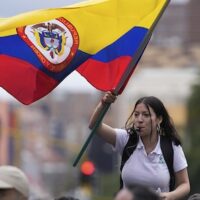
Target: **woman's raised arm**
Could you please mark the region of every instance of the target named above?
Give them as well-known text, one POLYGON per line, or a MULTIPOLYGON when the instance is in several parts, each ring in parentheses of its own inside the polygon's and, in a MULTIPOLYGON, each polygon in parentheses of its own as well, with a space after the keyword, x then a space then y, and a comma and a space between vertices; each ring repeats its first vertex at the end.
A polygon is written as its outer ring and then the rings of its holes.
MULTIPOLYGON (((112 103, 116 100, 116 96, 114 95, 110 92, 106 92, 101 101, 97 106, 94 111, 90 119, 89 126, 90 130, 91 129, 93 128, 95 123, 97 120, 99 115, 103 109, 103 106, 104 108, 105 104, 112 103)), ((105 123, 100 122, 99 126, 96 131, 97 131, 97 134, 102 137, 105 141, 115 146, 116 138, 116 134, 114 128, 110 127, 110 126, 105 124, 105 123)))

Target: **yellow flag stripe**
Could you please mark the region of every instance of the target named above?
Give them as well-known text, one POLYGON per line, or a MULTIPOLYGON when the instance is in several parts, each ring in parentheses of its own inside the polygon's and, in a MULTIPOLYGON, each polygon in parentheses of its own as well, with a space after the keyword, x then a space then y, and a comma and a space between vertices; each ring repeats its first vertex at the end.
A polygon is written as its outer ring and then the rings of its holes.
POLYGON ((97 52, 106 46, 112 43, 128 31, 135 26, 140 26, 145 28, 150 29, 152 25, 165 5, 168 0, 141 0, 143 1, 135 0, 101 0, 91 1, 92 0, 63 8, 59 8, 39 10, 21 14, 17 16, 5 19, 4 20, 0 19, 0 37, 12 35, 16 34, 16 28, 28 25, 35 24, 48 21, 55 18, 64 17, 74 25, 78 33, 80 38, 80 42, 79 49, 86 52, 93 54, 97 52), (93 45, 91 49, 91 40, 93 45))

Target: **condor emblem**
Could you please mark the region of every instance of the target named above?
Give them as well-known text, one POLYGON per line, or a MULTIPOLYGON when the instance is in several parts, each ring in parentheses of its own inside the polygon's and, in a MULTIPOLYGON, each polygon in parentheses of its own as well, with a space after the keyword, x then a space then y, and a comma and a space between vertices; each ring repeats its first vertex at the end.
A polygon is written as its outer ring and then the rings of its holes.
POLYGON ((30 47, 35 53, 44 66, 49 70, 53 72, 59 72, 66 68, 74 56, 78 48, 79 42, 79 37, 77 32, 74 26, 68 21, 64 18, 59 18, 50 21, 38 24, 25 26, 26 27, 17 28, 17 32, 20 36, 30 47))

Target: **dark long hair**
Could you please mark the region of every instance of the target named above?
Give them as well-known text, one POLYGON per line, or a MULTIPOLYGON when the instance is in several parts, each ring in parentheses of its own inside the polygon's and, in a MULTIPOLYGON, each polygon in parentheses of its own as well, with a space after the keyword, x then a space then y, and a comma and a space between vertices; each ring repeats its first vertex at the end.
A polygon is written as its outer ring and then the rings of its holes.
POLYGON ((128 133, 132 132, 134 130, 133 115, 138 104, 143 103, 147 108, 150 115, 150 108, 152 108, 155 113, 157 117, 162 117, 162 121, 160 125, 161 130, 164 135, 172 140, 176 145, 180 145, 181 143, 180 138, 177 132, 173 122, 166 109, 162 102, 157 98, 153 96, 149 96, 147 97, 143 97, 138 100, 135 104, 134 108, 131 114, 126 122, 125 127, 128 133))

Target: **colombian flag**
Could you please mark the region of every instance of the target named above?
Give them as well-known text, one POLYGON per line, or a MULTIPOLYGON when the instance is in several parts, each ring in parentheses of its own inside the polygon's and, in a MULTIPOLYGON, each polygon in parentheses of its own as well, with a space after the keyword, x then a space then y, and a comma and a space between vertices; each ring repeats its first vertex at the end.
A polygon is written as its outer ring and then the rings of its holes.
POLYGON ((67 76, 73 71, 76 70, 90 82, 95 87, 103 91, 112 90, 119 94, 125 86, 144 50, 149 40, 153 30, 160 17, 168 4, 170 0, 91 0, 85 2, 61 8, 39 10, 21 14, 13 17, 0 19, 0 85, 22 103, 29 104, 45 96, 51 91, 67 76))

